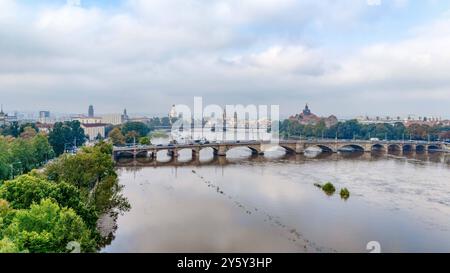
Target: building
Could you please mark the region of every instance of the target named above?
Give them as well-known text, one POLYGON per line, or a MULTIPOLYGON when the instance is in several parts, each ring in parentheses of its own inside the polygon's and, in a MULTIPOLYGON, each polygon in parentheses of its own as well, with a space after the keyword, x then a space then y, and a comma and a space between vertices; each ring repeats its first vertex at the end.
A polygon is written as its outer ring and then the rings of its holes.
POLYGON ((127 118, 129 119, 125 122, 136 122, 145 123, 149 123, 151 122, 151 118, 145 117, 136 117, 132 118, 127 118))
POLYGON ((102 118, 102 123, 114 125, 119 125, 124 123, 123 116, 122 114, 105 114, 107 115, 102 115, 101 120, 102 118))
POLYGON ((38 122, 44 124, 46 124, 51 123, 50 112, 51 111, 40 111, 39 113, 38 122))
POLYGON ((121 122, 125 123, 128 122, 129 118, 128 114, 127 113, 127 109, 125 108, 123 112, 122 119, 123 121, 121 122))
POLYGON ((93 123, 89 124, 85 123, 81 123, 81 128, 84 130, 85 134, 89 140, 89 141, 93 141, 97 139, 100 135, 101 138, 105 138, 105 129, 107 125, 108 124, 98 123, 93 123))
POLYGON ((94 109, 93 105, 90 105, 88 111, 88 116, 89 118, 93 118, 94 116, 94 109))
POLYGON ((39 133, 43 133, 46 134, 50 133, 53 129, 54 125, 49 123, 36 123, 36 128, 37 128, 39 133))
POLYGON ((114 125, 119 125, 127 122, 129 119, 126 108, 123 113, 124 114, 107 114, 102 116, 102 123, 114 125))
POLYGON ((172 119, 178 118, 178 116, 176 111, 176 107, 177 106, 173 105, 169 113, 169 118, 172 119))
POLYGON ((7 114, 4 113, 3 108, 4 107, 1 107, 0 116, 0 125, 6 125, 7 119, 7 114))
POLYGON ((102 124, 103 122, 101 117, 89 117, 82 115, 80 116, 72 117, 71 120, 74 121, 78 121, 82 124, 102 124))
POLYGON ((13 122, 14 122, 18 121, 16 113, 15 115, 9 115, 3 111, 3 106, 1 106, 0 113, 0 126, 7 125, 13 122))
POLYGON ((407 127, 414 125, 418 125, 437 126, 441 125, 445 126, 446 121, 439 117, 423 117, 421 116, 417 117, 414 115, 410 115, 406 118, 402 118, 398 116, 394 118, 389 116, 384 117, 376 116, 378 117, 361 116, 356 118, 360 124, 389 124, 394 125, 398 123, 401 123, 407 127))
POLYGON ((320 117, 314 114, 313 114, 308 105, 307 103, 304 109, 303 109, 301 113, 290 117, 289 120, 297 122, 303 125, 316 125, 320 123, 322 121, 325 123, 326 127, 330 127, 337 124, 338 120, 336 116, 332 115, 328 117, 320 117))

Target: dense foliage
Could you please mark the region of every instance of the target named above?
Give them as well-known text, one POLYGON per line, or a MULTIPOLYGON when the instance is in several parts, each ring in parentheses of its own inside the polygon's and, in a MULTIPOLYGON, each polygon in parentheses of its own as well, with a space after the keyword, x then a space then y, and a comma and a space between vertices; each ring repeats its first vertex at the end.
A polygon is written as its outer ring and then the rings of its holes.
MULTIPOLYGON (((160 118, 156 117, 151 119, 147 122, 128 122, 122 125, 114 126, 107 128, 106 133, 111 141, 115 146, 121 146, 127 144, 135 143, 139 143, 145 145, 149 144, 149 141, 153 135, 151 133, 159 132, 157 130, 162 128, 166 129, 170 128, 177 119, 170 119, 167 117, 160 118)), ((165 136, 164 134, 159 133, 160 135, 165 136)))
POLYGON ((53 148, 56 155, 60 155, 64 153, 66 149, 72 149, 75 147, 79 147, 83 145, 86 141, 86 137, 84 131, 81 127, 80 121, 71 121, 69 122, 63 122, 65 123, 59 122, 55 123, 53 129, 50 133, 48 137, 49 137, 49 141, 53 148))
POLYGON ((95 242, 92 237, 91 232, 86 226, 82 219, 77 215, 73 209, 59 206, 58 203, 50 199, 43 199, 37 204, 32 204, 29 209, 16 210, 11 218, 9 225, 2 231, 3 237, 0 244, 0 252, 20 252, 45 253, 68 252, 67 245, 71 242, 76 242, 80 244, 82 251, 89 252, 95 250, 95 242))
POLYGON ((321 138, 356 139, 363 139, 367 140, 371 138, 375 138, 393 140, 411 139, 414 140, 439 140, 448 139, 450 128, 441 126, 432 127, 425 125, 414 124, 408 127, 404 126, 404 123, 386 124, 362 124, 355 120, 351 120, 339 123, 328 128, 326 127, 324 122, 320 122, 315 125, 303 125, 296 121, 286 120, 280 124, 280 133, 286 138, 292 137, 321 138))
POLYGON ((47 139, 47 137, 41 134, 35 134, 34 136, 25 138, 20 137, 18 138, 0 136, 0 181, 13 178, 14 176, 31 171, 33 169, 41 166, 54 157, 54 153, 52 148, 47 139))
POLYGON ((129 205, 126 199, 120 194, 121 188, 118 182, 111 156, 112 146, 104 142, 100 142, 93 147, 84 147, 75 155, 63 155, 53 162, 48 164, 43 171, 33 171, 28 174, 0 184, 0 252, 29 252, 36 253, 59 252, 69 252, 71 243, 79 244, 82 252, 92 252, 100 248, 112 235, 102 236, 98 230, 97 223, 100 215, 105 214, 115 215, 120 212, 128 210, 129 205))
POLYGON ((16 138, 20 136, 27 130, 32 129, 36 132, 37 132, 37 128, 35 123, 26 123, 20 124, 16 121, 13 122, 7 125, 2 125, 0 128, 0 134, 4 136, 11 136, 16 138))

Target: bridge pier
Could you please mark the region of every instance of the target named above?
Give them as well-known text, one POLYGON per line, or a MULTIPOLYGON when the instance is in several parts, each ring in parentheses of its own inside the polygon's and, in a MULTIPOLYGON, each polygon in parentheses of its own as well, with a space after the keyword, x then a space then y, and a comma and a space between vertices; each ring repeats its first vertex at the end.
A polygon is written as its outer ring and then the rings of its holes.
POLYGON ((195 159, 199 159, 200 157, 200 149, 192 149, 192 158, 195 159))
POLYGON ((225 145, 219 145, 218 149, 214 149, 214 154, 215 156, 219 156, 221 157, 226 156, 226 153, 228 149, 229 148, 225 145))
POLYGON ((179 156, 178 150, 176 149, 172 149, 174 150, 168 150, 168 151, 167 155, 171 157, 176 158, 179 156))

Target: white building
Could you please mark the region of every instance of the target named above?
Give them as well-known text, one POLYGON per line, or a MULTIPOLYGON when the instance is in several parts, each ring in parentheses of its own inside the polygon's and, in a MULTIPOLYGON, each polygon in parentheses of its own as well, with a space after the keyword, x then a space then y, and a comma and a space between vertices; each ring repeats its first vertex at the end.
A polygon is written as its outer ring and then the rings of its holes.
POLYGON ((89 141, 95 141, 99 135, 101 138, 105 138, 105 132, 106 124, 100 123, 82 123, 80 127, 84 129, 85 134, 88 137, 89 141))
POLYGON ((93 117, 80 116, 76 117, 72 117, 73 122, 74 121, 78 121, 82 124, 103 124, 102 118, 100 117, 93 117))
POLYGON ((178 116, 176 111, 176 107, 177 106, 173 105, 169 113, 169 118, 174 119, 174 118, 178 118, 178 116))
POLYGON ((118 125, 123 124, 124 120, 123 119, 123 115, 121 114, 106 114, 101 117, 103 123, 108 124, 114 125, 118 125))

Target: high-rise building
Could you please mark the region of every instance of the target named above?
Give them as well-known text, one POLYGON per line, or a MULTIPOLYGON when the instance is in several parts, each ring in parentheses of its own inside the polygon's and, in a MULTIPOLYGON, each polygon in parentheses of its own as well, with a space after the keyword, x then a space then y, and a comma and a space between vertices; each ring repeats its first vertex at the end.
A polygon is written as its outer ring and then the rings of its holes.
POLYGON ((89 108, 88 113, 88 117, 92 118, 93 116, 94 118, 94 113, 95 115, 94 110, 94 109, 93 105, 90 105, 89 108))
POLYGON ((43 124, 46 124, 50 122, 50 112, 48 111, 41 111, 40 110, 39 115, 38 121, 43 124))
POLYGON ((40 111, 39 114, 39 118, 50 118, 50 112, 48 111, 40 111))

